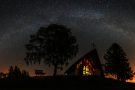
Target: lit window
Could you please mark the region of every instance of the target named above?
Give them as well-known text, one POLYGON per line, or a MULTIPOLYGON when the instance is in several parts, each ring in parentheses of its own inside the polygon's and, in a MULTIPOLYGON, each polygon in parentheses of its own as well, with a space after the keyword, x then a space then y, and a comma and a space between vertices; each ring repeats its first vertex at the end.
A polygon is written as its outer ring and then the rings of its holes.
POLYGON ((92 74, 89 69, 88 66, 83 66, 83 75, 91 75, 92 74))

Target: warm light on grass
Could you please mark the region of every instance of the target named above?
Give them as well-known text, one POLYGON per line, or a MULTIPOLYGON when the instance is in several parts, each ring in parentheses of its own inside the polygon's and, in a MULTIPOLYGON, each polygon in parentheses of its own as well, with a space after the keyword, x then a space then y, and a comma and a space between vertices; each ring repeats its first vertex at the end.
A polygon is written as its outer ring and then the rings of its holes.
POLYGON ((127 82, 135 83, 135 75, 132 80, 127 80, 127 82))

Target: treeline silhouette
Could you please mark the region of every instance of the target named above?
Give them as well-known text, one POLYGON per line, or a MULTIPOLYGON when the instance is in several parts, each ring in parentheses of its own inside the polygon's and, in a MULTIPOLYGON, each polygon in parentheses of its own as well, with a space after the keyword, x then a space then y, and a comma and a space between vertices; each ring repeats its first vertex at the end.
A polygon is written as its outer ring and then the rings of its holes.
POLYGON ((16 66, 12 67, 14 66, 10 66, 9 71, 7 78, 13 80, 24 79, 28 79, 30 77, 29 74, 26 70, 22 70, 22 72, 19 67, 16 66))
POLYGON ((29 72, 28 72, 25 70, 19 70, 21 69, 17 66, 10 66, 9 69, 10 70, 6 73, 1 72, 0 75, 0 79, 4 79, 15 80, 22 80, 25 79, 23 80, 28 79, 30 78, 29 72))

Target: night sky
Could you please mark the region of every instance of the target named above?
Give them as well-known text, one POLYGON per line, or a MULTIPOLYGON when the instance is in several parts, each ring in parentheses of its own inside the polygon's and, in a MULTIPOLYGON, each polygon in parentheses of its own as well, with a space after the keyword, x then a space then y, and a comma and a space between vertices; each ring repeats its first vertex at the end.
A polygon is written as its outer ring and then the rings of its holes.
MULTIPOLYGON (((32 66, 27 66, 25 63, 24 59, 26 50, 24 45, 27 43, 30 38, 30 35, 35 33, 42 26, 46 27, 48 25, 54 23, 65 25, 72 30, 74 36, 75 35, 76 36, 78 44, 79 44, 79 52, 76 58, 75 58, 71 61, 69 65, 70 65, 87 52, 92 49, 91 44, 93 42, 95 43, 102 63, 104 63, 104 61, 103 56, 107 48, 108 48, 112 45, 111 44, 115 42, 121 45, 126 53, 130 63, 130 64, 134 70, 135 66, 135 12, 135 1, 133 0, 0 0, 0 71, 7 71, 9 66, 12 65, 17 65, 23 69, 29 70, 32 73, 34 69, 38 69, 43 68, 47 74, 52 74, 51 69, 53 68, 48 68, 45 64, 45 68, 43 64, 42 66, 38 65, 36 67, 32 66)), ((64 69, 68 68, 68 66, 64 68, 64 69)))

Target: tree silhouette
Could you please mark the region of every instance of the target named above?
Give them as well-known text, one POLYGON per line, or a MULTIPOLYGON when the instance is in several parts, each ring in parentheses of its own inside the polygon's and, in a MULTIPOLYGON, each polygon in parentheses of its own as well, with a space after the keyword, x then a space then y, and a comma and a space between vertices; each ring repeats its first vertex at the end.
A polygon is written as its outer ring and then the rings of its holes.
POLYGON ((30 73, 25 70, 22 70, 21 75, 21 76, 23 79, 27 79, 30 78, 29 74, 30 73))
POLYGON ((53 75, 55 76, 57 72, 57 69, 61 68, 62 70, 62 66, 66 63, 76 55, 78 51, 78 45, 76 44, 76 40, 75 36, 73 36, 69 28, 68 28, 63 25, 52 24, 47 27, 41 27, 36 34, 32 35, 31 36, 29 42, 26 46, 27 51, 26 54, 27 54, 25 60, 27 64, 34 64, 38 62, 39 63, 43 60, 46 64, 54 66, 54 71, 53 75))
POLYGON ((14 70, 13 66, 11 66, 9 67, 9 71, 8 78, 11 78, 9 79, 14 78, 15 78, 14 74, 14 70))
POLYGON ((104 56, 104 58, 106 61, 106 71, 111 74, 114 75, 116 75, 116 78, 121 81, 124 81, 128 79, 132 79, 133 75, 133 71, 132 71, 130 66, 129 65, 128 60, 126 54, 123 50, 121 46, 116 43, 113 43, 115 44, 111 44, 113 45, 109 48, 104 56))
POLYGON ((9 79, 18 80, 19 79, 23 79, 21 80, 29 78, 29 73, 27 71, 23 70, 21 71, 19 67, 15 66, 16 67, 10 66, 8 76, 9 79))

